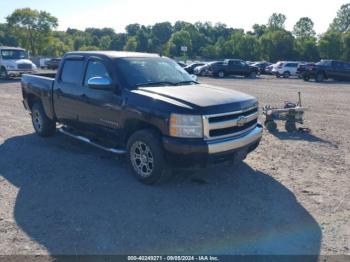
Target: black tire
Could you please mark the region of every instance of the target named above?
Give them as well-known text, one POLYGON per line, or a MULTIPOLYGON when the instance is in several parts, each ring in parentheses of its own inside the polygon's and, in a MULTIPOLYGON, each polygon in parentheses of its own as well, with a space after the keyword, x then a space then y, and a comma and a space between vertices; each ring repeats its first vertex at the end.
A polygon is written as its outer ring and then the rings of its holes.
POLYGON ((308 76, 304 76, 303 79, 304 81, 308 82, 310 79, 310 77, 308 76))
POLYGON ((295 132, 297 130, 296 125, 296 123, 292 121, 286 121, 285 126, 286 131, 289 132, 295 132))
POLYGON ((48 137, 54 135, 54 134, 56 130, 56 122, 48 118, 44 111, 44 110, 41 103, 37 102, 32 106, 31 111, 32 121, 34 129, 37 134, 42 137, 48 137))
POLYGON ((164 180, 169 177, 170 170, 168 168, 164 156, 164 154, 159 134, 151 129, 146 129, 135 132, 129 139, 127 145, 127 153, 129 168, 132 174, 142 183, 148 185, 152 185, 160 182, 164 180))
POLYGON ((223 71, 219 71, 217 74, 219 78, 224 78, 225 76, 225 72, 223 71))
POLYGON ((271 132, 275 132, 277 130, 277 126, 276 122, 275 122, 271 120, 266 120, 264 124, 268 131, 271 132))
POLYGON ((257 72, 253 71, 251 73, 250 71, 249 77, 252 78, 256 78, 257 76, 257 72))
POLYGON ((280 78, 281 76, 278 72, 276 75, 276 78, 280 78))
POLYGON ((287 71, 283 73, 283 78, 290 78, 291 74, 289 71, 287 71))
POLYGON ((9 79, 9 76, 6 69, 3 67, 1 67, 0 72, 0 79, 6 79, 4 80, 9 79))
POLYGON ((316 82, 323 82, 325 78, 325 77, 323 73, 317 73, 315 79, 316 82))

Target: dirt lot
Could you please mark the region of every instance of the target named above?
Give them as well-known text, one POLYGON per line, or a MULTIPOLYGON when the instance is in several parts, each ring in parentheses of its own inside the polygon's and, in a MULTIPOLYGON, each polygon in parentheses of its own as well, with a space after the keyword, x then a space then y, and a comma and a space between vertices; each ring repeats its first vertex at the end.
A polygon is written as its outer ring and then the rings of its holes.
POLYGON ((22 107, 19 81, 0 82, 0 254, 190 254, 350 254, 350 95, 350 84, 329 82, 322 84, 308 83, 295 79, 276 79, 268 78, 252 80, 240 79, 201 79, 201 81, 243 91, 258 97, 261 105, 268 103, 279 105, 286 99, 297 100, 297 91, 301 91, 305 105, 310 107, 305 126, 312 129, 312 134, 296 133, 288 134, 281 125, 279 133, 271 134, 265 131, 261 146, 237 167, 204 170, 191 176, 178 174, 168 183, 154 187, 147 187, 140 184, 126 172, 123 158, 115 160, 111 155, 58 134, 54 138, 42 139, 34 135, 29 116, 22 107))

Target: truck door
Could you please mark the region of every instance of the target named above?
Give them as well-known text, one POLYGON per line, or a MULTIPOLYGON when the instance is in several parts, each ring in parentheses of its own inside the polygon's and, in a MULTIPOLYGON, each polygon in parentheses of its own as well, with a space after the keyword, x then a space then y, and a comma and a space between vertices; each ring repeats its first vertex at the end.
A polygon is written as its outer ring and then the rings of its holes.
POLYGON ((54 84, 53 97, 53 102, 55 113, 59 121, 65 124, 72 126, 77 126, 79 123, 79 113, 81 109, 81 98, 83 94, 83 85, 82 87, 83 74, 85 63, 83 56, 74 56, 70 57, 65 57, 64 63, 56 80, 54 84))
POLYGON ((84 87, 84 92, 82 101, 83 105, 82 106, 83 110, 81 111, 80 120, 84 126, 98 136, 102 136, 107 140, 113 140, 115 143, 118 140, 121 128, 120 121, 120 115, 121 113, 123 100, 121 96, 116 90, 116 80, 112 76, 112 72, 109 72, 105 61, 97 57, 93 57, 88 59, 83 83, 84 87), (96 88, 93 89, 88 86, 88 80, 95 77, 101 77, 109 79, 112 83, 110 87, 100 89, 96 88))
POLYGON ((240 62, 235 60, 230 60, 229 63, 229 73, 235 75, 240 74, 240 62))

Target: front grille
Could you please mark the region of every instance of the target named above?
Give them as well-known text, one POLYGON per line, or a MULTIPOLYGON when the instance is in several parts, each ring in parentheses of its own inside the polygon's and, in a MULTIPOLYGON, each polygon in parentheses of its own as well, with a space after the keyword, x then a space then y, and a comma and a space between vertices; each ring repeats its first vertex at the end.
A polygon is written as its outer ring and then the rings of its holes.
POLYGON ((23 70, 31 70, 32 69, 32 65, 31 64, 27 64, 23 63, 24 64, 18 64, 18 69, 23 70))
POLYGON ((211 117, 209 119, 209 123, 214 123, 231 120, 235 119, 240 116, 248 116, 250 115, 258 112, 258 108, 254 108, 252 109, 244 112, 238 113, 235 114, 235 113, 227 115, 211 117))
POLYGON ((258 120, 258 107, 254 107, 246 110, 229 113, 214 115, 204 116, 203 120, 204 122, 204 135, 206 139, 215 139, 228 137, 237 136, 248 131, 253 129, 257 126, 258 120))

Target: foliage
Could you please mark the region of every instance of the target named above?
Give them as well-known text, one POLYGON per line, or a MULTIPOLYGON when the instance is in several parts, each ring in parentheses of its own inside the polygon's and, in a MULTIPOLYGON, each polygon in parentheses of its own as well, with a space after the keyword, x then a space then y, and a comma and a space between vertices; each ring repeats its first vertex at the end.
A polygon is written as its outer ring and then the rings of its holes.
POLYGON ((342 5, 328 31, 316 38, 313 21, 307 17, 302 17, 295 25, 292 32, 285 30, 286 15, 273 13, 266 24, 254 24, 251 31, 246 32, 242 29, 229 27, 222 23, 213 24, 209 22, 198 22, 193 24, 179 20, 174 24, 167 22, 156 23, 152 26, 146 26, 135 23, 126 26, 125 33, 117 33, 111 28, 87 28, 83 30, 69 28, 65 31, 53 31, 58 25, 57 19, 44 11, 33 10, 28 8, 18 9, 7 17, 7 23, 0 25, 0 45, 21 46, 31 51, 33 55, 56 56, 62 56, 65 52, 75 50, 121 50, 160 53, 171 57, 214 60, 229 58, 239 58, 252 61, 259 60, 268 60, 272 62, 280 60, 291 60, 316 61, 322 58, 342 59, 350 60, 350 4, 342 5), (187 53, 181 50, 182 45, 187 47, 187 53))
POLYGON ((58 26, 57 18, 53 17, 48 13, 44 11, 33 10, 29 8, 22 9, 16 9, 11 15, 7 17, 7 24, 12 34, 20 45, 30 50, 34 55, 42 52, 46 44, 47 46, 47 41, 50 36, 51 30, 58 26))

